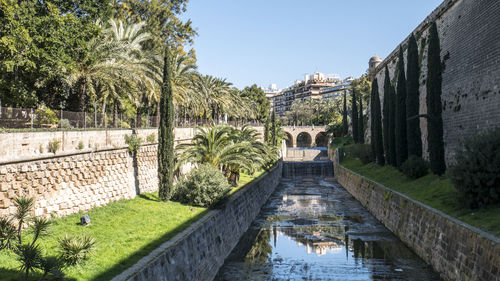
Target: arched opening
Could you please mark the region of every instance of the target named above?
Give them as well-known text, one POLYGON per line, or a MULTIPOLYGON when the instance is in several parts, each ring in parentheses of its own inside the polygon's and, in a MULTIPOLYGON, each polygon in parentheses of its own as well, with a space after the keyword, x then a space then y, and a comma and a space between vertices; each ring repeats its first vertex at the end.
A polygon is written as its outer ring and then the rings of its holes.
POLYGON ((285 132, 286 136, 287 137, 283 140, 286 142, 286 146, 289 147, 293 147, 293 138, 291 134, 287 132, 285 132))
POLYGON ((325 132, 321 132, 317 134, 315 140, 316 147, 327 147, 328 142, 328 138, 325 132))
POLYGON ((297 147, 311 147, 312 141, 311 135, 310 134, 306 132, 301 132, 297 137, 297 147))

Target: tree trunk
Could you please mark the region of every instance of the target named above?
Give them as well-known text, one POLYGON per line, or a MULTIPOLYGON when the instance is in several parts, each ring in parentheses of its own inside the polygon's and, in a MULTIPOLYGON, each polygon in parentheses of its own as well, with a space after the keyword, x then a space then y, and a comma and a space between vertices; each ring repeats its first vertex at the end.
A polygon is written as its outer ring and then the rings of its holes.
POLYGON ((113 117, 113 126, 114 128, 118 128, 118 112, 119 108, 118 99, 115 98, 114 100, 113 117))
POLYGON ((85 110, 85 97, 86 85, 87 81, 86 77, 81 77, 79 80, 78 102, 78 111, 80 112, 84 112, 85 110))

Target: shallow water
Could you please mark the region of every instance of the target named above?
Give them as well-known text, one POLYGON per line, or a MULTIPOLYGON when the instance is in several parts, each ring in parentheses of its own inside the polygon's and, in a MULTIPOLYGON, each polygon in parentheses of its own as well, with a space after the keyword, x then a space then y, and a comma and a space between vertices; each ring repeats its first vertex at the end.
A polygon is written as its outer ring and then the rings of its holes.
MULTIPOLYGON (((346 191, 334 181, 331 174, 313 173, 309 172, 303 177, 297 167, 284 167, 284 177, 287 169, 294 169, 296 173, 283 178, 281 182, 241 240, 226 260, 215 280, 440 280, 437 274, 411 251, 365 209, 346 191)), ((319 167, 315 171, 326 171, 319 167)))

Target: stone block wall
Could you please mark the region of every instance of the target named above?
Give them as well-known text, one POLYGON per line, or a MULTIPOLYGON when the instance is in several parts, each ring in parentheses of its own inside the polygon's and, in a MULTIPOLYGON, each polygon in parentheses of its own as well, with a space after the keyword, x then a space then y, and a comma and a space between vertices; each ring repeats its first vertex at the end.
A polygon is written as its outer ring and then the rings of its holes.
MULTIPOLYGON (((28 132, 10 133, 0 133, 0 165, 11 161, 31 159, 39 157, 44 157, 55 156, 48 151, 48 142, 55 140, 60 141, 60 147, 55 155, 82 152, 88 152, 105 149, 116 148, 122 148, 126 146, 124 136, 133 134, 132 130, 99 130, 75 131, 28 132), (79 150, 80 141, 83 145, 83 149, 79 150)), ((174 132, 175 136, 175 141, 178 143, 191 140, 194 134, 194 128, 175 128, 174 132)), ((158 129, 138 129, 137 134, 145 143, 148 136, 154 134, 157 140, 158 134, 158 129)))
POLYGON ((134 165, 134 159, 127 149, 113 149, 94 152, 83 152, 65 156, 42 158, 37 160, 6 164, 0 166, 0 215, 9 215, 14 213, 15 209, 13 200, 20 196, 27 196, 36 198, 35 211, 35 216, 63 216, 82 211, 88 211, 94 207, 101 206, 116 200, 134 198, 138 193, 155 191, 158 187, 157 178, 156 145, 142 146, 137 153, 137 166, 134 165))
POLYGON ((138 189, 139 193, 144 193, 153 192, 158 190, 158 172, 157 151, 158 153, 157 145, 147 145, 141 147, 137 153, 137 173, 138 189))
MULTIPOLYGON (((444 0, 413 32, 417 39, 421 64, 420 83, 420 114, 426 114, 426 86, 428 31, 431 23, 436 20, 441 44, 441 57, 445 66, 442 78, 442 94, 445 152, 447 164, 453 161, 455 149, 460 145, 463 140, 491 128, 500 126, 500 62, 500 1, 494 0, 444 0)), ((381 103, 383 105, 385 66, 388 66, 392 83, 395 85, 397 80, 396 73, 399 46, 376 68, 376 76, 378 80, 381 103)), ((428 155, 427 134, 427 123, 425 117, 420 119, 424 157, 428 155)), ((408 37, 401 44, 405 53, 405 67, 408 37)))
POLYGON ((227 202, 219 208, 210 211, 202 218, 146 256, 135 265, 116 277, 111 281, 121 281, 125 280, 138 281, 175 280, 187 280, 212 281, 225 259, 236 245, 242 234, 246 231, 278 184, 282 174, 282 162, 280 161, 269 173, 262 176, 231 196, 227 202))
POLYGON ((443 279, 452 281, 500 280, 500 239, 455 219, 439 211, 418 202, 402 194, 370 180, 338 164, 338 161, 334 155, 334 172, 338 182, 380 221, 425 261, 433 267, 440 274, 443 279))

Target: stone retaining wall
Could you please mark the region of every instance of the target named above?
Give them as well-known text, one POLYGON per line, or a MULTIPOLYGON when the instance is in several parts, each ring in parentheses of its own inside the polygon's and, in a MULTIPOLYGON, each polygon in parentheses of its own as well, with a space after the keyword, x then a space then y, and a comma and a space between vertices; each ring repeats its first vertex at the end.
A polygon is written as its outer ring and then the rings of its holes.
POLYGON ((195 280, 200 281, 213 279, 229 254, 255 218, 263 205, 279 183, 282 173, 282 162, 280 161, 272 170, 233 195, 229 199, 221 208, 209 211, 204 217, 142 259, 135 265, 116 277, 111 281, 120 281, 124 280, 139 281, 172 280, 195 280))
POLYGON ((414 200, 402 194, 364 177, 340 165, 335 154, 334 157, 334 173, 339 183, 379 220, 425 261, 429 264, 446 280, 461 280, 465 281, 478 280, 500 280, 500 239, 455 219, 439 211, 414 200))
POLYGON ((112 149, 93 152, 86 152, 42 158, 32 161, 27 161, 0 165, 0 215, 9 215, 15 212, 13 200, 20 196, 35 197, 35 216, 63 216, 82 211, 87 211, 97 206, 101 206, 116 200, 133 198, 141 192, 151 192, 157 190, 157 145, 146 145, 141 147, 137 153, 137 165, 134 165, 134 157, 125 149, 112 149))

